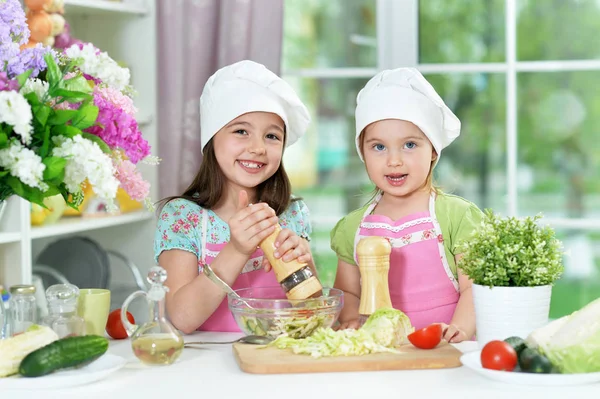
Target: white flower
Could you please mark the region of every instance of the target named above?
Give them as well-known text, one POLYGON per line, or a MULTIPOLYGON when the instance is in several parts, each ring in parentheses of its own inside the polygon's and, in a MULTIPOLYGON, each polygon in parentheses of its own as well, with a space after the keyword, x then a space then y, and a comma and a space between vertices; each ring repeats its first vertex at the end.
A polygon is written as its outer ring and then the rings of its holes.
POLYGON ((23 87, 21 88, 20 93, 24 96, 32 92, 34 92, 39 100, 41 101, 47 93, 50 85, 46 82, 36 78, 31 79, 27 79, 23 87))
POLYGON ((52 151, 52 156, 62 157, 67 159, 65 170, 64 184, 69 192, 76 193, 80 191, 81 184, 87 179, 92 184, 94 192, 100 197, 109 200, 115 198, 119 184, 118 180, 115 176, 115 170, 111 159, 107 154, 103 153, 99 146, 93 141, 83 138, 80 134, 72 138, 60 136, 54 137, 53 140, 56 146, 52 151))
POLYGON ((72 59, 80 59, 82 63, 78 67, 85 73, 99 79, 104 83, 118 90, 124 90, 129 85, 130 77, 130 72, 128 68, 121 67, 105 52, 99 52, 93 45, 88 43, 81 48, 76 44, 65 50, 65 54, 72 59))
POLYGON ((0 123, 5 123, 12 126, 15 133, 21 136, 21 141, 25 144, 30 144, 32 128, 31 124, 32 118, 32 111, 30 106, 26 99, 20 94, 14 91, 0 91, 0 123))
POLYGON ((0 150, 0 166, 8 170, 11 175, 19 179, 24 184, 46 191, 48 188, 47 184, 43 182, 43 175, 46 165, 42 163, 42 159, 33 151, 24 147, 21 143, 16 140, 12 140, 8 148, 0 150))

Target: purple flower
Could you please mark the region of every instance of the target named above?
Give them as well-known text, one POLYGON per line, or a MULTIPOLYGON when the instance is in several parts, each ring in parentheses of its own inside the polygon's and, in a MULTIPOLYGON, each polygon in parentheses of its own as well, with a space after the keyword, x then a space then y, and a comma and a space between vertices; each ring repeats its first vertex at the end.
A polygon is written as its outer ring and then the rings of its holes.
POLYGON ((19 54, 19 46, 28 42, 30 32, 26 23, 25 14, 18 0, 0 0, 0 68, 4 68, 4 64, 19 54))
POLYGON ((6 73, 4 72, 0 72, 0 91, 18 91, 19 87, 18 82, 15 80, 9 79, 6 73))
POLYGON ((23 49, 19 54, 8 61, 8 66, 7 71, 9 76, 12 77, 16 76, 28 70, 33 69, 33 71, 30 77, 36 77, 40 71, 45 70, 47 67, 44 57, 46 53, 51 53, 56 60, 56 55, 50 47, 44 46, 39 42, 35 47, 23 49))

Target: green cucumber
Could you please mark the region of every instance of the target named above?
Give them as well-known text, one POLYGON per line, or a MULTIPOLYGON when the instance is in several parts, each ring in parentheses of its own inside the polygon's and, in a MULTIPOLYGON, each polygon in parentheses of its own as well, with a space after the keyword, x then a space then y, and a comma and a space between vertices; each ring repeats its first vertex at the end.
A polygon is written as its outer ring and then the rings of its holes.
POLYGON ((531 348, 524 348, 519 357, 519 364, 521 371, 525 372, 534 373, 550 373, 554 371, 553 365, 547 357, 541 354, 538 350, 531 348))
POLYGON ((521 338, 516 336, 511 336, 513 337, 506 338, 504 341, 511 345, 518 355, 525 349, 527 348, 527 345, 524 339, 521 338))
POLYGON ((53 342, 28 354, 21 362, 19 368, 19 373, 25 377, 37 377, 49 374, 53 372, 61 369, 84 365, 98 358, 107 351, 109 343, 107 339, 103 337, 95 335, 89 335, 85 336, 76 336, 63 338, 53 342))

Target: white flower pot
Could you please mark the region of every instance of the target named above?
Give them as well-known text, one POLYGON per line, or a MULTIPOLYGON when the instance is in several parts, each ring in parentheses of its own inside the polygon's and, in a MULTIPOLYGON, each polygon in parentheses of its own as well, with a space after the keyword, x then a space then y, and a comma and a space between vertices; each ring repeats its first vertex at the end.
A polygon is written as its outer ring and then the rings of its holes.
POLYGON ((512 336, 517 336, 525 338, 534 330, 548 323, 552 287, 551 285, 532 287, 490 287, 473 284, 473 296, 476 320, 476 336, 480 349, 491 340, 502 340, 512 336))

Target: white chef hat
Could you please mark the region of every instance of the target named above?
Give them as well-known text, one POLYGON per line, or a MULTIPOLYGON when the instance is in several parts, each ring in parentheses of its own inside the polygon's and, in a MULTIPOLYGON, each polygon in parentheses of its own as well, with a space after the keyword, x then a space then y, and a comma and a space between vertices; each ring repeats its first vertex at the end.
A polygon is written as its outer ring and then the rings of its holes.
POLYGON ((269 112, 274 113, 281 117, 286 127, 286 146, 293 144, 305 133, 310 122, 310 116, 307 109, 291 86, 263 65, 249 60, 244 60, 219 69, 208 80, 204 87, 200 100, 201 132, 201 147, 203 152, 206 145, 215 134, 232 120, 246 113, 253 112, 269 112))
POLYGON ((388 119, 396 119, 408 121, 420 128, 423 133, 427 136, 437 153, 439 161, 442 150, 446 147, 460 135, 461 122, 447 106, 431 85, 420 72, 413 68, 398 68, 398 69, 382 71, 369 80, 365 86, 358 94, 355 116, 356 120, 356 146, 358 153, 362 160, 359 144, 359 137, 362 131, 370 124, 377 121, 388 119))

